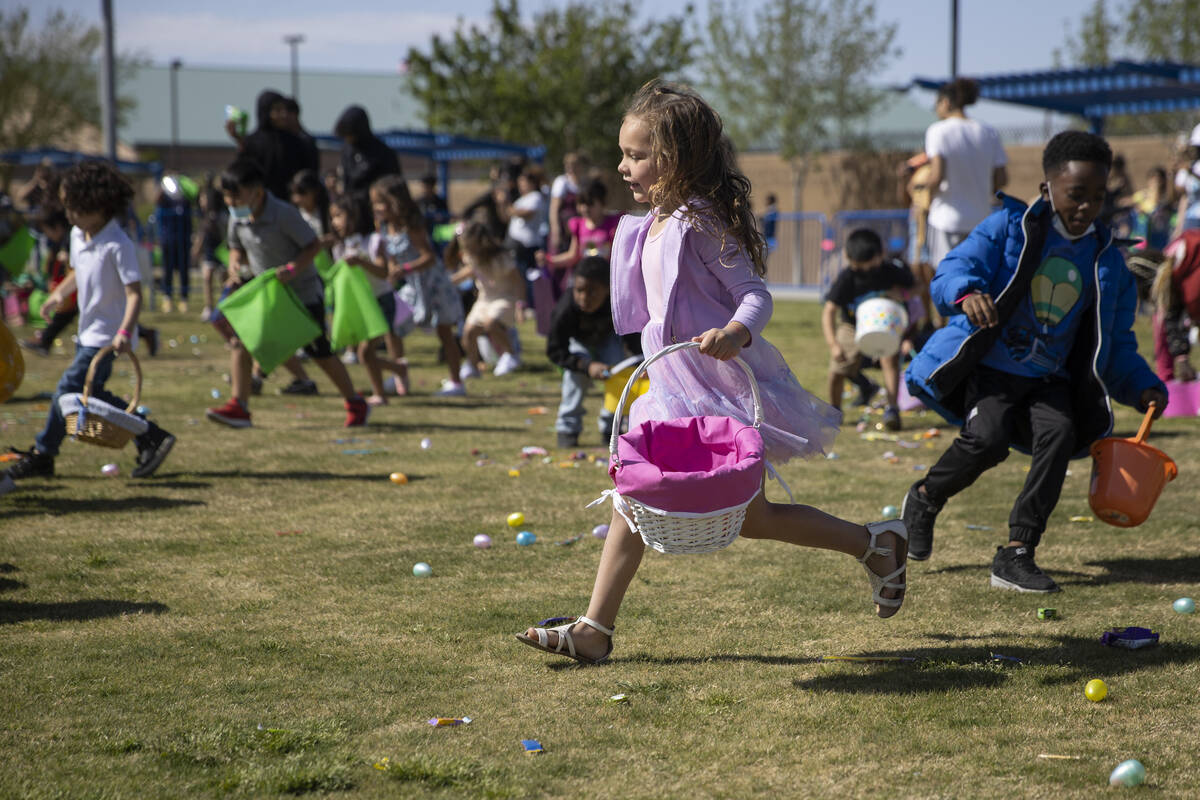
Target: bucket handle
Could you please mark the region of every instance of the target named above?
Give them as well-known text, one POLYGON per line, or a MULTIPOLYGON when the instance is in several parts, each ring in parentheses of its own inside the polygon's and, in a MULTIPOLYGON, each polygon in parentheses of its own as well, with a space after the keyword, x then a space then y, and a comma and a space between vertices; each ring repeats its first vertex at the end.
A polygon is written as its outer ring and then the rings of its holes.
POLYGON ((1135 437, 1132 441, 1140 444, 1145 440, 1151 427, 1155 412, 1157 408, 1157 403, 1150 403, 1143 420, 1135 437))

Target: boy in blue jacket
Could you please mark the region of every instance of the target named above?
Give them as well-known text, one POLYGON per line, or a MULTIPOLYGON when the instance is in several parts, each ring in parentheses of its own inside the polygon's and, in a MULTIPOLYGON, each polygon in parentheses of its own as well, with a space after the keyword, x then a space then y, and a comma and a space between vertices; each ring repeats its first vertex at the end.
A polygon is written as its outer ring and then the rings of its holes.
POLYGON ((1132 328, 1137 302, 1136 286, 1109 229, 1095 221, 1102 208, 1112 153, 1104 138, 1080 131, 1065 131, 1051 139, 1044 151, 1041 197, 1029 207, 1010 197, 941 262, 931 285, 932 297, 949 324, 935 333, 905 371, 910 392, 963 430, 934 466, 907 493, 901 513, 909 534, 909 558, 924 561, 932 554, 934 522, 944 503, 1008 456, 1010 445, 1032 453, 1031 468, 1010 513, 1008 545, 998 547, 991 569, 991 586, 1029 592, 1055 592, 1060 587, 1035 564, 1034 553, 1060 495, 1069 460, 1086 454, 1091 443, 1113 431, 1112 399, 1145 411, 1153 402, 1160 414, 1166 403, 1166 388, 1138 353, 1132 328))

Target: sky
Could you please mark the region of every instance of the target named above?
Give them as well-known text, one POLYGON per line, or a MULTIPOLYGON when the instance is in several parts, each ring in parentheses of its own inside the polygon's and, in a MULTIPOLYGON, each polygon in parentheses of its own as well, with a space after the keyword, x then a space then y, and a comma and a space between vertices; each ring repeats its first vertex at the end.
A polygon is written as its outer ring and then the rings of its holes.
MULTIPOLYGON (((408 47, 426 48, 434 34, 452 34, 459 20, 484 21, 492 0, 442 0, 438 2, 403 0, 253 0, 205 0, 199 3, 168 0, 113 0, 117 49, 138 51, 163 65, 175 58, 196 66, 247 66, 289 68, 290 56, 282 37, 294 33, 306 36, 299 48, 300 69, 396 71, 408 47)), ((964 75, 1033 70, 1052 66, 1054 48, 1061 48, 1067 21, 1079 17, 1091 4, 1091 0, 959 0, 959 72, 964 75)), ((949 69, 949 0, 877 0, 879 17, 899 23, 896 42, 902 52, 877 79, 883 85, 907 84, 914 76, 945 77, 949 69)), ((980 102, 972 114, 996 125, 1039 124, 1043 115, 1008 105, 980 102)), ((98 24, 101 0, 53 0, 30 4, 35 8, 60 7, 98 24)), ((689 0, 655 0, 650 17, 684 14, 689 0)), ((566 3, 553 0, 524 0, 520 6, 524 14, 566 3)), ((727 6, 750 13, 767 0, 727 0, 727 6)), ((702 25, 708 5, 707 0, 695 0, 694 20, 702 25)), ((14 8, 19 0, 0 0, 0 8, 14 8)))

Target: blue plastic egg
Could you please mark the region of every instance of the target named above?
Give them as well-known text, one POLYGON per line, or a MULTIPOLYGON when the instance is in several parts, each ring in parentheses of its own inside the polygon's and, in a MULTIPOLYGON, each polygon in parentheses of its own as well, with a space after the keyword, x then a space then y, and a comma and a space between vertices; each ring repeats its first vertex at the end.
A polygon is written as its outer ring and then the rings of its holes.
POLYGON ((1139 785, 1145 781, 1146 771, 1142 763, 1136 759, 1130 759, 1119 764, 1112 772, 1109 779, 1110 785, 1131 787, 1139 785))
POLYGON ((887 505, 882 508, 881 515, 884 520, 889 520, 898 518, 900 515, 900 511, 896 505, 887 505))
POLYGON ((432 569, 430 565, 424 562, 419 562, 412 567, 412 574, 416 577, 429 577, 432 573, 432 569))
POLYGON ((144 417, 151 415, 151 410, 148 406, 142 405, 138 405, 136 409, 135 409, 137 414, 144 417))
POLYGON ((521 546, 526 546, 534 544, 537 538, 535 534, 529 531, 522 531, 517 534, 516 539, 517 544, 521 546))
POLYGON ((592 535, 597 538, 601 539, 605 539, 609 531, 609 524, 599 524, 592 529, 592 535))
POLYGON ((221 396, 221 392, 215 388, 210 391, 212 399, 219 399, 221 396))
POLYGON ((1173 608, 1177 613, 1184 614, 1192 614, 1195 610, 1195 603, 1193 599, 1188 597, 1183 597, 1174 601, 1173 608))

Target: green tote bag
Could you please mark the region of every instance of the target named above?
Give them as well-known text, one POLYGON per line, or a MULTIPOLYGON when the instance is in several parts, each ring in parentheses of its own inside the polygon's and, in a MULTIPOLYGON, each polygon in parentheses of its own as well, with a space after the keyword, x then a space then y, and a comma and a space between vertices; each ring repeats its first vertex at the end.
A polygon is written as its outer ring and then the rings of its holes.
POLYGON ((219 308, 243 344, 264 371, 269 373, 293 355, 297 349, 310 343, 322 333, 321 328, 309 313, 291 288, 278 280, 272 270, 256 277, 220 302, 219 308))

